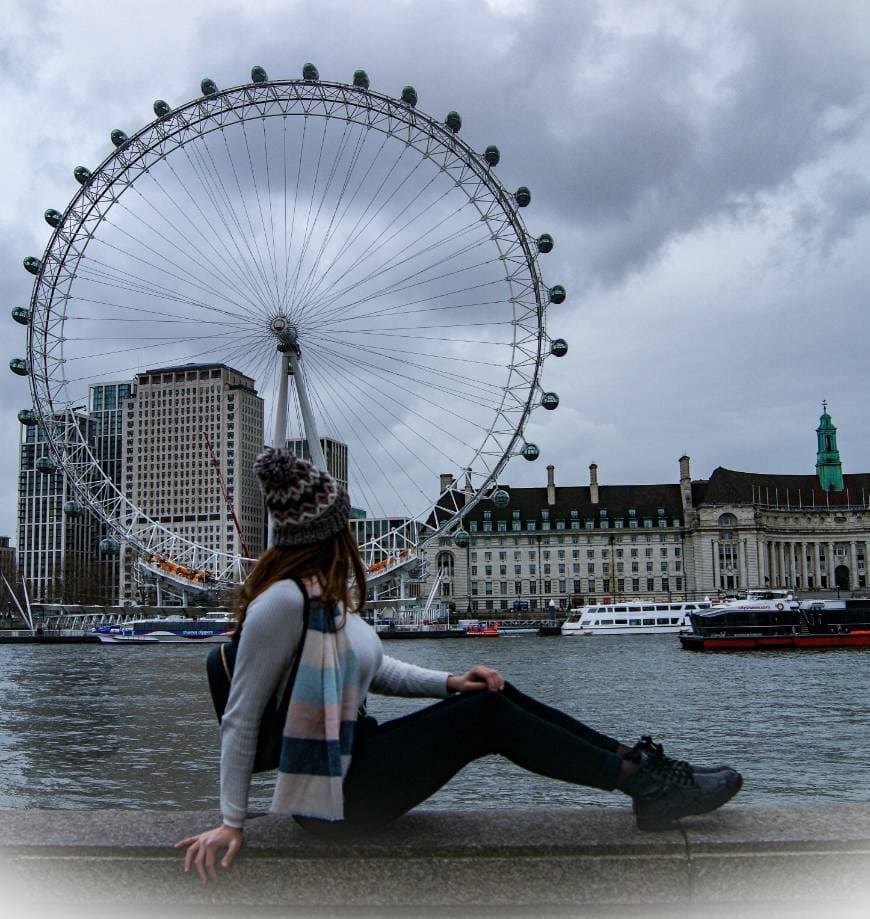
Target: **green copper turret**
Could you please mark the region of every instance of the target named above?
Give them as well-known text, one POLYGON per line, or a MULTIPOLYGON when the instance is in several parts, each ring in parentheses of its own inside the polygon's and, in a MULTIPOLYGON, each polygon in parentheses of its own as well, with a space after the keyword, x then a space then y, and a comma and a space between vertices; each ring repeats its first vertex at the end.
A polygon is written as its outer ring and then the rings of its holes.
POLYGON ((823 412, 820 418, 819 426, 816 430, 818 444, 816 469, 821 488, 825 491, 842 492, 844 488, 844 484, 841 460, 836 441, 837 431, 827 410, 827 404, 823 401, 823 412))

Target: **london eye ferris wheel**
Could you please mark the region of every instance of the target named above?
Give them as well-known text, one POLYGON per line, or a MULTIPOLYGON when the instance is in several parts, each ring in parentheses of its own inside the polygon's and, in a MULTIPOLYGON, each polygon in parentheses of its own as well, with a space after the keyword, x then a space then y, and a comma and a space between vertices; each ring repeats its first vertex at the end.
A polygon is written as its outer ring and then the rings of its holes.
POLYGON ((408 85, 396 98, 374 91, 362 70, 348 84, 323 80, 309 63, 300 79, 270 79, 261 67, 252 68, 251 82, 223 90, 203 79, 200 96, 176 108, 157 100, 154 119, 134 134, 111 132, 112 150, 95 169, 75 168, 78 189, 64 211, 45 211, 52 233, 42 257, 23 260, 35 278, 29 309, 13 309, 13 318, 27 327, 27 357, 11 361, 12 371, 29 378, 33 407, 18 414, 24 424, 40 424, 52 454, 40 471, 67 476, 80 501, 138 554, 168 556, 225 584, 243 579, 247 559, 182 536, 147 507, 134 505, 120 482, 103 468, 75 415, 91 384, 129 379, 153 366, 222 363, 251 377, 265 402, 265 443, 284 443, 288 435, 307 437, 313 460, 322 462, 320 436, 348 445, 350 499, 369 516, 405 520, 418 545, 441 533, 462 532, 462 517, 481 500, 506 501, 498 477, 514 454, 534 461, 540 451, 525 438, 531 411, 556 408, 559 396, 542 388, 543 360, 567 353, 566 340, 547 336, 547 309, 565 299, 564 287, 544 283, 538 261, 555 245, 548 233, 530 234, 520 214, 532 199, 527 187, 508 191, 495 174, 501 155, 494 145, 479 153, 460 136, 461 118, 455 111, 438 121, 417 108, 417 92, 408 85), (444 473, 458 487, 443 489, 444 473))

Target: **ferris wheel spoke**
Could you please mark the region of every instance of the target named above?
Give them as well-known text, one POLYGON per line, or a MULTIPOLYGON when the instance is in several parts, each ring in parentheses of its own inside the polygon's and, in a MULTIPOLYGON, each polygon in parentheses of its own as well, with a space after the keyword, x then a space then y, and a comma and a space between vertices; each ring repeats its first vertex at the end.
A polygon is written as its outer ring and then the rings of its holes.
MULTIPOLYGON (((398 462, 395 457, 398 451, 408 455, 429 471, 434 478, 438 474, 424 458, 411 449, 405 441, 397 436, 394 430, 378 415, 371 409, 370 405, 358 396, 354 396, 353 400, 359 412, 368 419, 382 435, 375 442, 381 449, 383 455, 389 459, 396 470, 408 483, 412 487, 426 499, 426 494, 417 481, 411 477, 403 463, 398 462), (393 443, 396 447, 388 448, 386 443, 393 443)), ((421 439, 427 440, 401 419, 394 419, 404 429, 421 439)), ((429 444, 436 449, 435 444, 429 444)))
POLYGON ((474 249, 484 245, 484 242, 477 242, 463 250, 396 280, 387 286, 348 304, 337 305, 334 311, 338 317, 354 306, 371 302, 392 294, 396 294, 447 279, 452 279, 459 275, 491 266, 499 262, 499 258, 492 258, 436 275, 426 277, 427 273, 437 267, 474 249))
POLYGON ((482 390, 489 390, 499 394, 503 394, 503 385, 487 380, 468 376, 467 374, 421 363, 422 355, 418 354, 415 361, 397 357, 396 352, 385 349, 379 349, 357 342, 351 345, 345 343, 338 339, 324 339, 330 341, 334 347, 347 347, 349 352, 348 357, 362 353, 366 353, 373 357, 385 358, 393 363, 406 367, 411 367, 424 373, 429 380, 433 377, 441 379, 445 384, 452 383, 467 385, 472 393, 482 390))
MULTIPOLYGON (((299 298, 300 302, 304 303, 315 296, 319 282, 319 269, 324 255, 336 232, 341 221, 339 214, 354 173, 360 160, 362 150, 367 139, 368 129, 361 129, 354 145, 341 187, 334 204, 330 218, 325 230, 321 235, 320 246, 309 270, 299 298)), ((347 202, 343 215, 351 202, 347 202)))
MULTIPOLYGON (((173 196, 169 196, 159 179, 153 173, 149 173, 149 179, 161 193, 166 201, 182 219, 188 232, 184 233, 179 225, 169 219, 166 213, 160 209, 143 194, 141 190, 133 186, 133 190, 143 206, 150 208, 151 212, 161 219, 177 238, 175 245, 181 249, 186 246, 190 246, 198 258, 222 284, 235 293, 241 301, 250 301, 250 293, 239 286, 233 275, 225 271, 226 251, 222 254, 214 244, 212 238, 205 235, 186 210, 180 206, 173 196), (195 242, 196 237, 211 251, 211 255, 195 242)), ((137 220, 149 230, 169 244, 174 244, 167 234, 162 232, 135 209, 118 202, 133 219, 137 220)))
MULTIPOLYGON (((64 384, 77 383, 97 379, 113 378, 123 374, 134 374, 142 371, 142 363, 137 363, 120 368, 110 368, 100 371, 93 367, 89 374, 65 380, 64 384)), ((189 354, 185 354, 183 359, 189 361, 212 356, 226 348, 225 344, 221 344, 214 347, 205 349, 189 354)))
MULTIPOLYGON (((407 390, 409 384, 419 388, 411 390, 418 399, 432 405, 439 411, 445 411, 470 424, 478 424, 477 422, 462 415, 450 403, 446 405, 433 401, 430 397, 438 393, 449 396, 453 402, 474 404, 491 412, 499 406, 481 400, 478 393, 451 389, 442 383, 434 382, 429 377, 418 378, 411 374, 381 366, 356 358, 354 362, 357 368, 366 371, 401 390, 407 390)), ((342 362, 343 355, 331 349, 320 347, 319 352, 340 358, 338 363, 342 362)))
MULTIPOLYGON (((345 412, 341 394, 337 392, 325 374, 322 387, 315 388, 311 395, 319 414, 328 420, 329 428, 339 440, 361 444, 364 455, 370 462, 372 470, 379 468, 380 464, 369 447, 367 438, 363 436, 363 430, 358 424, 356 419, 345 412), (331 397, 330 405, 338 416, 340 423, 336 423, 334 415, 327 407, 324 400, 320 395, 321 391, 331 397), (352 433, 352 438, 347 438, 347 432, 352 433)), ((381 499, 380 492, 370 483, 364 464, 358 463, 353 466, 349 473, 355 479, 359 479, 362 486, 360 490, 367 505, 372 508, 382 517, 390 516, 389 511, 381 499)), ((296 391, 294 386, 294 401, 297 417, 297 430, 304 433, 304 426, 301 419, 296 391)), ((394 494, 402 505, 402 499, 398 492, 394 490, 394 494)))
MULTIPOLYGON (((372 344, 365 344, 357 342, 351 345, 342 339, 329 336, 322 336, 324 340, 335 346, 346 346, 352 353, 360 350, 385 358, 391 358, 397 354, 407 355, 415 360, 411 363, 418 364, 420 359, 429 358, 443 362, 494 368, 505 371, 509 370, 509 364, 496 361, 485 361, 451 354, 430 352, 392 347, 385 347, 372 344)), ((504 387, 498 386, 499 392, 504 387)))
MULTIPOLYGON (((319 297, 331 296, 336 286, 346 277, 354 271, 381 249, 417 219, 449 195, 452 189, 447 189, 434 201, 425 207, 419 214, 391 233, 396 223, 402 219, 410 208, 427 192, 439 176, 435 175, 431 177, 429 181, 419 189, 415 196, 402 207, 356 257, 352 263, 346 267, 341 276, 333 280, 328 288, 318 291, 319 297)), ((382 206, 371 218, 375 219, 379 215, 381 210, 390 202, 386 200, 382 206)), ((365 278, 360 281, 354 281, 354 285, 365 282, 365 278)), ((320 285, 325 281, 325 276, 320 279, 320 285)), ((406 178, 410 178, 413 174, 413 169, 406 178)), ((341 252, 335 262, 341 258, 341 252)))
POLYGON ((247 320, 246 316, 203 301, 177 295, 171 289, 162 287, 155 282, 107 264, 89 253, 84 261, 84 267, 80 269, 79 276, 94 283, 170 301, 206 311, 210 315, 217 313, 241 321, 247 320))
MULTIPOLYGON (((245 256, 226 213, 220 202, 214 183, 207 182, 203 175, 208 167, 201 152, 183 147, 182 154, 185 158, 205 197, 224 231, 224 235, 213 232, 209 237, 198 228, 199 234, 207 240, 216 253, 216 257, 226 259, 229 266, 234 266, 238 278, 245 281, 250 291, 249 299, 256 304, 264 303, 264 292, 260 280, 253 269, 251 259, 245 256)), ((166 164, 185 196, 202 220, 203 226, 213 228, 213 222, 206 214, 201 205, 198 197, 192 192, 184 178, 167 159, 166 164)))
MULTIPOLYGON (((365 231, 368 226, 386 204, 382 199, 382 193, 405 157, 408 148, 403 144, 380 182, 365 202, 355 222, 346 236, 336 245, 339 253, 352 252, 355 243, 365 231), (382 201, 379 209, 373 215, 368 216, 372 206, 380 200, 382 201)), ((362 178, 357 190, 361 187, 369 175, 376 162, 375 157, 370 164, 369 168, 362 178)), ((328 268, 327 273, 333 269, 340 259, 340 255, 328 268)), ((383 149, 389 137, 385 136, 378 153, 383 149)), ((355 200, 356 192, 351 202, 355 200)))
MULTIPOLYGON (((302 262, 308 254, 314 230, 320 225, 322 212, 334 180, 339 170, 339 166, 349 143, 350 122, 346 122, 343 132, 315 213, 312 223, 312 233, 307 236, 300 258, 302 262)), ((345 169, 345 178, 332 210, 332 216, 326 230, 320 234, 321 240, 317 253, 312 260, 294 298, 299 303, 305 302, 312 275, 316 276, 325 248, 327 235, 339 207, 351 173, 355 167, 354 156, 352 152, 349 167, 345 169)))
MULTIPOLYGON (((220 131, 220 137, 223 142, 224 152, 233 177, 238 195, 239 206, 247 225, 247 235, 242 229, 242 238, 251 258, 256 265, 267 296, 265 302, 268 303, 272 295, 269 272, 257 246, 253 245, 256 235, 245 193, 242 188, 241 182, 235 160, 229 146, 228 138, 225 131, 220 131)), ((268 304, 271 309, 278 309, 279 305, 276 301, 268 304)), ((247 144, 247 137, 244 121, 241 128, 247 144)), ((206 150, 211 157, 211 152, 206 144, 206 150)), ((233 203, 228 199, 231 208, 233 203)))
MULTIPOLYGON (((449 442, 472 451, 476 448, 461 436, 455 429, 449 429, 426 415, 408 405, 407 401, 402 405, 401 414, 386 411, 392 421, 408 429, 411 435, 422 440, 433 450, 447 460, 451 459, 444 446, 444 437, 449 442), (438 444, 426 435, 418 424, 411 424, 404 418, 405 413, 416 419, 435 435, 444 435, 438 444)), ((384 381, 385 377, 374 372, 366 372, 369 368, 354 365, 349 362, 331 365, 339 367, 338 373, 353 387, 351 391, 355 393, 369 392, 373 390, 372 381, 384 381)), ((395 399, 408 393, 388 380, 387 385, 375 390, 383 395, 382 404, 388 405, 395 399)), ((469 422, 475 432, 483 430, 483 426, 469 422)), ((439 406, 439 417, 444 418, 443 406, 439 406)), ((433 406, 438 404, 430 401, 433 406)))
POLYGON ((288 309, 292 310, 294 305, 302 267, 308 247, 312 228, 311 221, 315 197, 317 193, 326 137, 329 125, 328 119, 324 119, 316 160, 316 164, 311 191, 308 200, 308 205, 306 211, 305 227, 302 233, 302 241, 296 261, 296 267, 293 273, 293 283, 287 301, 288 309))
MULTIPOLYGON (((199 273, 197 260, 188 255, 188 259, 196 268, 192 271, 187 267, 181 265, 172 258, 164 253, 159 251, 145 241, 107 219, 107 223, 138 246, 175 268, 180 273, 167 272, 164 266, 159 269, 173 277, 234 307, 245 310, 246 304, 241 303, 223 293, 202 277, 199 273)), ((149 260, 143 259, 120 247, 114 247, 116 251, 131 258, 141 261, 145 264, 158 269, 157 265, 149 260)))
POLYGON ((290 269, 291 253, 294 243, 295 229, 302 169, 307 135, 308 121, 307 116, 303 120, 300 143, 300 149, 297 167, 293 204, 290 213, 291 224, 289 241, 286 240, 287 212, 287 181, 286 164, 288 159, 286 146, 287 122, 287 116, 283 118, 284 188, 284 216, 285 238, 285 277, 283 289, 282 304, 287 305, 289 301, 290 279, 291 273, 290 269))
MULTIPOLYGON (((67 356, 64 359, 67 364, 83 360, 90 360, 115 355, 144 352, 178 343, 178 338, 174 336, 147 337, 137 336, 137 341, 151 341, 155 343, 138 345, 122 349, 100 350, 67 356)), ((238 340, 238 331, 231 331, 216 335, 187 337, 184 341, 197 342, 232 339, 234 341, 238 340)), ((85 341, 94 343, 102 341, 128 341, 130 337, 98 337, 90 336, 86 338, 65 337, 63 342, 85 341)))
MULTIPOLYGON (((245 231, 208 142, 201 147, 183 148, 195 174, 236 253, 235 262, 240 265, 255 294, 255 302, 262 305, 266 314, 265 306, 269 301, 269 282, 256 255, 251 247, 250 222, 248 218, 249 232, 245 231), (206 180, 206 174, 211 175, 211 181, 206 180)), ((247 209, 241 194, 240 207, 247 216, 247 209)))
MULTIPOLYGON (((252 184, 254 191, 263 234, 263 241, 271 269, 267 276, 271 279, 270 290, 274 284, 276 307, 280 305, 280 293, 278 283, 278 272, 276 252, 269 244, 270 235, 267 229, 259 188, 248 136, 246 123, 242 121, 242 131, 250 172, 252 184)), ((268 199, 271 206, 271 191, 269 185, 268 151, 264 142, 268 199)), ((274 225, 271 236, 274 245, 274 225)), ((264 140, 265 138, 265 124, 263 124, 264 140)), ((226 137, 224 133, 224 139, 226 144, 226 137)))

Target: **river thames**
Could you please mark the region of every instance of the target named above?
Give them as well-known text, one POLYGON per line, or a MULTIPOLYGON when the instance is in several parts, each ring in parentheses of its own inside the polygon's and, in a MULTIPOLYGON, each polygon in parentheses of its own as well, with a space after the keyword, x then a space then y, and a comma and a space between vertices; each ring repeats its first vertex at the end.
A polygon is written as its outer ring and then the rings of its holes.
MULTIPOLYGON (((850 650, 704 655, 682 651, 675 636, 552 638, 502 636, 497 639, 393 641, 384 644, 387 653, 413 663, 460 672, 477 661, 492 664, 523 690, 629 743, 648 733, 664 743, 667 752, 699 764, 728 763, 741 770, 746 783, 738 801, 754 804, 870 800, 870 651, 850 650)), ((42 646, 0 646, 0 808, 217 808, 219 740, 203 667, 209 645, 42 646)), ((427 804, 433 808, 550 807, 565 804, 628 805, 625 797, 530 776, 498 757, 473 763, 427 804)), ((372 696, 368 710, 381 720, 411 711, 425 702, 372 696)), ((252 808, 266 808, 269 796, 269 777, 256 777, 252 808)))

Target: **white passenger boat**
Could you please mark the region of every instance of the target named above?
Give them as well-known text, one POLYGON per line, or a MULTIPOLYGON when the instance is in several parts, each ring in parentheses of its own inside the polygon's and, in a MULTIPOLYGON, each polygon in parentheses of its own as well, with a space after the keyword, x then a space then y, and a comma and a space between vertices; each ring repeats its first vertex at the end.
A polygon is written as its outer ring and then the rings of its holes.
POLYGON ((562 634, 567 636, 613 634, 656 634, 677 633, 690 626, 689 614, 712 608, 712 603, 708 600, 691 602, 655 603, 638 601, 591 605, 571 610, 568 618, 562 626, 562 634))
POLYGON ((231 613, 223 612, 214 612, 195 619, 181 615, 160 616, 133 620, 123 623, 99 626, 92 631, 99 640, 105 643, 147 641, 186 643, 212 643, 228 641, 235 624, 235 620, 231 613))

